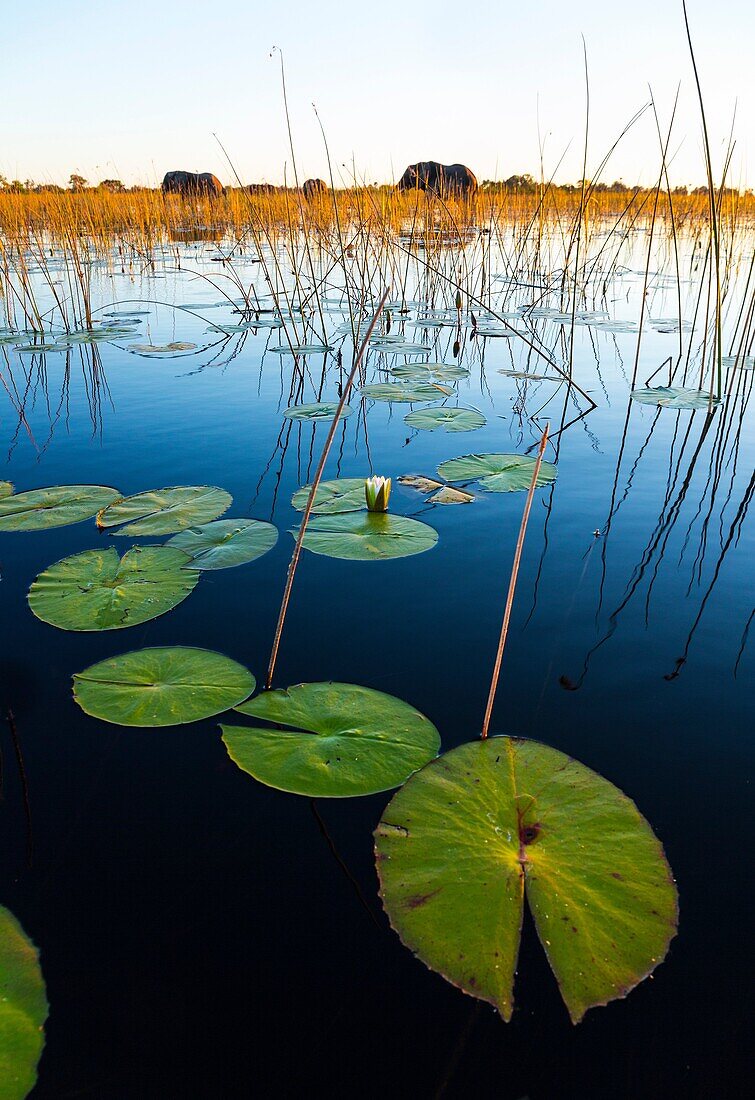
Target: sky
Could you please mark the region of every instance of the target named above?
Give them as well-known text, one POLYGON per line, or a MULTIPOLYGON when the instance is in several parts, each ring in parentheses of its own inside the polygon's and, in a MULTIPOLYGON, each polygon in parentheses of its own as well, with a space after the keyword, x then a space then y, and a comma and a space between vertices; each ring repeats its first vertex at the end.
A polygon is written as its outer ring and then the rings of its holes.
MULTIPOLYGON (((226 183, 236 182, 228 158, 243 182, 294 183, 281 80, 283 58, 297 175, 329 178, 325 147, 314 106, 323 125, 337 182, 394 182, 408 163, 427 159, 468 164, 480 180, 541 171, 560 182, 581 178, 585 120, 584 36, 590 91, 588 179, 634 113, 654 96, 662 128, 667 130, 678 85, 682 87, 670 145, 672 184, 705 183, 699 107, 684 29, 681 0, 637 0, 622 6, 593 0, 509 2, 505 0, 385 0, 373 5, 339 0, 224 0, 216 5, 174 0, 27 0, 4 13, 0 57, 0 175, 65 184, 73 172, 95 183, 106 177, 155 186, 170 169, 212 171, 226 183)), ((755 178, 755 8, 750 0, 688 0, 688 10, 705 103, 714 167, 720 173, 735 112, 735 151, 729 183, 750 186, 755 178)), ((620 143, 601 179, 654 184, 660 168, 659 141, 649 110, 620 143)))

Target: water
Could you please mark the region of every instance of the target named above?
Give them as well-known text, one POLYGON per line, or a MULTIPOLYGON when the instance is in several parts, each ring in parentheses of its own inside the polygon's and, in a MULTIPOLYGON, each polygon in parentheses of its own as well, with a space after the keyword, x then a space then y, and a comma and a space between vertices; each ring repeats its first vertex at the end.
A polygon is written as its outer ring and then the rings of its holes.
MULTIPOLYGON (((753 648, 746 631, 753 607, 752 432, 749 384, 714 414, 653 408, 628 401, 636 335, 579 328, 575 332, 575 377, 598 404, 593 412, 547 382, 525 382, 498 369, 548 372, 514 340, 468 341, 463 353, 471 375, 455 384, 460 404, 481 409, 488 424, 471 433, 413 432, 402 420, 413 406, 351 402, 356 412, 339 431, 325 476, 435 474, 438 463, 460 454, 532 449, 541 430, 527 418, 546 401, 560 476, 534 504, 493 723, 494 730, 538 738, 582 760, 630 794, 662 840, 680 887, 681 923, 666 962, 625 1000, 593 1011, 572 1028, 530 922, 526 921, 511 1025, 426 970, 390 932, 378 900, 370 837, 389 795, 317 804, 328 834, 353 879, 345 876, 306 800, 267 789, 234 767, 221 743, 216 719, 164 730, 119 729, 86 717, 71 700, 71 674, 104 657, 148 645, 196 645, 225 652, 263 679, 296 525, 289 498, 313 473, 328 426, 284 421, 294 360, 264 353, 285 339, 269 329, 165 360, 130 354, 127 341, 80 348, 39 360, 0 348, 3 477, 21 489, 71 482, 112 485, 126 494, 166 485, 219 484, 234 496, 230 514, 272 521, 281 532, 276 549, 253 564, 203 575, 194 593, 167 616, 131 630, 88 635, 59 632, 34 618, 25 603, 29 584, 49 563, 106 541, 91 522, 45 532, 0 535, 2 710, 13 709, 28 785, 31 839, 10 731, 1 729, 5 799, 0 804, 0 896, 40 947, 51 1010, 36 1097, 436 1096, 544 1100, 560 1097, 743 1096, 749 1045, 744 1023, 751 992, 747 920, 755 899, 749 874, 753 648)), ((392 511, 421 518, 439 531, 438 547, 421 556, 382 563, 345 562, 303 554, 283 638, 275 684, 332 679, 366 685, 402 697, 434 720, 446 749, 478 735, 524 495, 480 493, 469 507, 428 506, 416 491, 394 484, 392 511)), ((167 263, 154 277, 96 273, 97 301, 218 302, 216 289, 167 263)), ((215 342, 206 325, 239 322, 228 306, 195 316, 152 303, 140 342, 215 342)), ((678 346, 678 336, 649 329, 643 338, 640 383, 678 346)), ((313 356, 299 401, 317 400, 324 359, 313 356)), ((640 275, 619 276, 630 299, 615 316, 635 318, 640 275)), ((653 299, 654 317, 673 317, 676 291, 660 288, 653 299)), ((443 328, 430 359, 450 361, 454 331, 443 328)), ((217 277, 219 265, 194 248, 192 268, 217 277)), ((331 362, 322 397, 336 398, 339 370, 331 362)), ((387 380, 370 358, 365 381, 387 380)), ((261 282, 257 268, 241 263, 242 276, 261 282)))

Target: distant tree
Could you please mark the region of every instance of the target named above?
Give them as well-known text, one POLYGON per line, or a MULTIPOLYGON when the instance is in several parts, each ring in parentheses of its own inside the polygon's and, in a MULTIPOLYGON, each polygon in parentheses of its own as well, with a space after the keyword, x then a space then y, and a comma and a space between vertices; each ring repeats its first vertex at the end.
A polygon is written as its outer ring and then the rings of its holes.
POLYGON ((686 185, 681 185, 674 187, 672 193, 676 195, 688 195, 688 189, 686 185))
POLYGON ((85 189, 88 183, 87 179, 80 175, 73 172, 69 178, 69 186, 72 191, 81 191, 85 189))
POLYGON ((691 193, 693 195, 708 195, 708 186, 700 186, 693 189, 691 193))
POLYGON ((531 193, 535 191, 537 186, 533 178, 530 174, 525 174, 521 175, 513 175, 504 181, 504 187, 508 190, 519 190, 527 193, 531 193))
POLYGON ((126 191, 126 188, 120 179, 107 179, 99 183, 99 189, 105 190, 114 193, 121 193, 126 191))

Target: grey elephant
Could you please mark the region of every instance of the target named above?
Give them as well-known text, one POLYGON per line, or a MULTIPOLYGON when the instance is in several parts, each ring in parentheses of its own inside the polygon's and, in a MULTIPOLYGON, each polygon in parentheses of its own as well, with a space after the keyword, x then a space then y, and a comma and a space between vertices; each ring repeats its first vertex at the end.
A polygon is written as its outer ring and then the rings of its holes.
POLYGON ((205 195, 209 197, 219 197, 225 193, 223 185, 216 176, 211 173, 198 173, 179 170, 166 173, 162 183, 162 190, 164 194, 171 193, 185 195, 205 195))
POLYGON ((465 198, 474 196, 478 188, 477 179, 470 169, 462 164, 444 165, 433 161, 416 163, 407 167, 396 187, 400 191, 412 190, 416 189, 435 193, 444 198, 452 196, 465 198))
POLYGON ((305 198, 310 199, 317 195, 322 195, 328 191, 327 183, 320 179, 308 179, 303 183, 302 190, 305 198))

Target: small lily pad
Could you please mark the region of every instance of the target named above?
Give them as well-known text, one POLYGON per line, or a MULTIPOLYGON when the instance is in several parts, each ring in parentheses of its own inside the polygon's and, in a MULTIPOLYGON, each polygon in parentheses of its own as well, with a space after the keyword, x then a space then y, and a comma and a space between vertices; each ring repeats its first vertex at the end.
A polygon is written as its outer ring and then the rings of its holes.
MULTIPOLYGON (((332 420, 338 408, 338 402, 317 402, 288 407, 283 414, 284 418, 295 420, 332 420)), ((348 417, 353 411, 350 406, 345 405, 341 412, 341 419, 348 417)))
POLYGON ((158 617, 179 604, 194 590, 200 574, 188 566, 191 560, 186 553, 168 546, 135 547, 120 558, 115 548, 86 551, 66 558, 51 566, 38 576, 30 588, 28 600, 30 608, 39 619, 61 629, 76 631, 94 631, 126 628, 158 617))
POLYGON ((429 503, 445 505, 462 504, 472 503, 475 499, 474 495, 451 486, 445 485, 427 499, 429 503))
POLYGON ((13 494, 14 488, 13 484, 8 481, 0 481, 0 500, 13 494))
MULTIPOLYGON (((366 478, 344 478, 319 482, 312 509, 312 514, 336 514, 355 511, 366 508, 365 484, 366 478)), ((296 491, 292 498, 292 506, 299 511, 305 510, 312 486, 304 486, 296 491)))
POLYGON ((452 391, 440 385, 425 383, 400 382, 392 383, 374 383, 363 386, 360 391, 361 396, 375 401, 411 403, 416 402, 423 402, 449 396, 452 391))
POLYGON ((147 355, 158 355, 168 357, 174 354, 197 349, 198 344, 188 342, 173 342, 163 345, 141 344, 132 344, 128 347, 128 351, 132 353, 147 355))
POLYGON ((405 475, 398 478, 399 483, 415 489, 422 493, 428 493, 443 487, 443 483, 427 477, 415 475, 405 475))
POLYGON ((16 345, 14 350, 21 354, 29 354, 63 352, 73 346, 68 342, 56 342, 52 343, 49 342, 43 343, 20 345, 16 345))
POLYGON ((431 431, 442 429, 447 432, 464 432, 476 430, 484 426, 486 422, 485 416, 477 410, 464 408, 454 408, 434 407, 411 412, 404 419, 406 424, 414 428, 431 431))
MULTIPOLYGON (((528 490, 531 482, 536 461, 533 457, 516 454, 472 454, 448 460, 438 467, 438 474, 449 481, 478 480, 485 489, 494 492, 504 492, 528 490)), ((542 487, 553 482, 557 475, 557 467, 549 462, 542 461, 537 481, 537 487, 542 487)))
POLYGON ((197 648, 179 647, 158 647, 138 650, 99 662, 73 677, 75 700, 85 713, 102 720, 124 726, 151 727, 184 724, 212 716, 236 706, 255 690, 255 678, 244 666, 217 652, 197 648))
POLYGON ((721 400, 707 391, 689 388, 673 387, 657 387, 655 388, 639 388, 631 391, 631 398, 640 403, 679 409, 694 409, 707 408, 720 404, 721 400))
POLYGON ((273 524, 251 519, 226 519, 191 528, 175 536, 167 544, 189 555, 192 568, 202 570, 224 569, 248 563, 264 555, 275 546, 278 536, 277 530, 273 524))
POLYGON ((213 520, 228 509, 232 502, 230 494, 220 488, 209 486, 181 486, 149 491, 119 499, 96 515, 99 528, 110 528, 125 524, 113 533, 119 535, 153 535, 172 534, 213 520))
MULTIPOLYGON (((332 516, 314 516, 310 519, 303 541, 303 546, 315 554, 342 559, 372 561, 411 556, 431 549, 438 542, 438 534, 434 529, 419 521, 386 513, 350 512, 332 516)), ((299 531, 293 530, 292 534, 296 537, 299 531)))
POLYGON ((310 344, 293 344, 292 346, 282 345, 268 349, 271 353, 281 355, 295 355, 324 354, 332 350, 328 345, 312 343, 310 344))
POLYGON ((433 380, 448 381, 455 380, 467 377, 470 373, 468 369, 455 364, 447 364, 440 362, 427 363, 423 362, 415 362, 396 366, 389 371, 395 378, 419 381, 429 381, 433 380))
POLYGON ((351 684, 327 682, 299 684, 285 690, 267 691, 236 708, 239 712, 289 729, 222 726, 224 743, 231 758, 242 769, 270 787, 310 797, 345 797, 366 795, 392 789, 438 754, 440 735, 429 720, 405 702, 378 691, 351 684))
POLYGON ((37 950, 16 919, 8 910, 0 905, 0 1100, 23 1100, 33 1090, 37 1080, 37 1068, 44 1046, 44 1027, 48 1014, 47 998, 37 950))
POLYGON ((109 487, 86 485, 69 485, 36 489, 0 498, 0 531, 25 531, 46 529, 69 525, 92 517, 101 509, 120 497, 118 491, 109 487))
POLYGON ((751 355, 732 355, 722 357, 722 365, 727 368, 737 368, 743 370, 753 370, 755 367, 755 356, 751 355))
POLYGON ((404 355, 415 354, 430 354, 432 349, 422 344, 405 341, 391 341, 384 337, 380 337, 370 341, 370 348, 375 351, 390 354, 400 354, 404 355))

